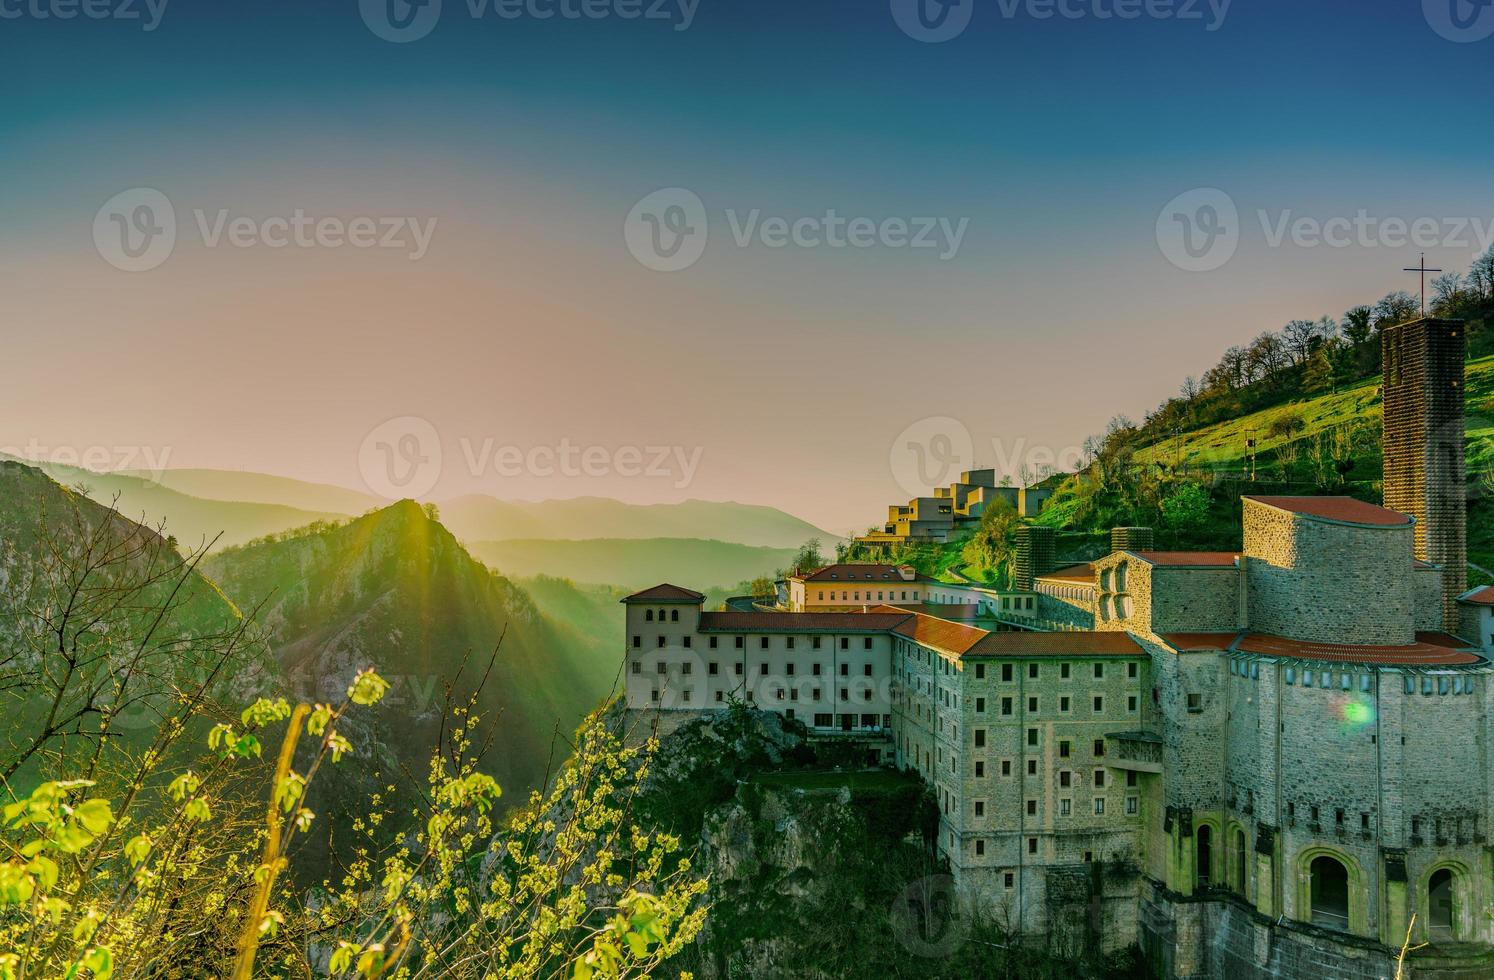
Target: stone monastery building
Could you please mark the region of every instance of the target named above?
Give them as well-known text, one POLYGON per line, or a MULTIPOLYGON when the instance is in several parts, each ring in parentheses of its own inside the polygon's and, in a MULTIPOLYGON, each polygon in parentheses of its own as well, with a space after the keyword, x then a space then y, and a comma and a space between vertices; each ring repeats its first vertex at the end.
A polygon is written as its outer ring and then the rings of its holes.
MULTIPOLYGON (((1051 573, 1038 568, 1027 583, 1040 623, 1062 622, 1063 629, 982 629, 950 604, 889 600, 854 611, 704 611, 701 594, 666 584, 627 597, 627 700, 634 711, 675 713, 719 709, 736 699, 798 719, 819 737, 862 739, 889 763, 921 773, 941 809, 938 847, 969 907, 1033 934, 1116 947, 1139 942, 1161 976, 1222 978, 1390 978, 1413 914, 1415 941, 1430 943, 1407 959, 1408 978, 1494 978, 1494 757, 1493 589, 1463 590, 1462 324, 1423 319, 1386 331, 1386 418, 1418 438, 1386 439, 1386 498, 1402 501, 1394 510, 1345 497, 1246 496, 1239 552, 1185 553, 1151 551, 1144 529, 1129 529, 1107 558, 1051 573)), ((898 594, 915 581, 888 578, 898 594)))

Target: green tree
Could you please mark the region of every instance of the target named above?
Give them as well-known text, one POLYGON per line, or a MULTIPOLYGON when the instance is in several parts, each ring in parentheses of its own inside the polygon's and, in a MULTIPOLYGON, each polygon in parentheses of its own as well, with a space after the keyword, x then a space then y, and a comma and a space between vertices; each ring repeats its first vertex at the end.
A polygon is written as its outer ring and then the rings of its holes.
POLYGON ((1303 387, 1308 393, 1319 394, 1333 391, 1335 387, 1335 374, 1333 361, 1328 345, 1322 345, 1317 348, 1308 359, 1303 377, 1303 387))
POLYGON ((1189 482, 1179 485, 1161 501, 1161 510, 1164 526, 1179 540, 1185 539, 1203 528, 1208 519, 1210 500, 1209 492, 1200 484, 1189 482))
POLYGON ((1022 523, 1015 509, 1003 499, 998 498, 987 504, 975 532, 962 551, 962 558, 972 569, 985 571, 988 577, 1004 584, 1009 578, 1010 566, 1015 550, 1015 530, 1022 523))
POLYGON ((791 567, 807 572, 824 566, 826 562, 821 550, 821 540, 817 537, 813 537, 804 543, 797 552, 791 567))

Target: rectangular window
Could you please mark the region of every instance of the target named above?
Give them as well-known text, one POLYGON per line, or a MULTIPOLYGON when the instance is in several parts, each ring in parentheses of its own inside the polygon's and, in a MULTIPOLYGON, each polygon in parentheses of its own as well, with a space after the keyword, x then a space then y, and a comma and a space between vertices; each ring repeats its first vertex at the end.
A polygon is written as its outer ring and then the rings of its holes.
POLYGON ((743 665, 739 662, 734 664, 734 674, 739 677, 743 675, 743 665))
POLYGON ((760 638, 760 649, 769 649, 769 639, 766 635, 760 638))
POLYGON ((974 747, 984 747, 986 743, 986 731, 982 728, 978 728, 974 730, 974 747))
POLYGON ((1131 796, 1126 798, 1126 815, 1136 815, 1139 811, 1139 797, 1131 796))
POLYGON ((1059 799, 1059 816, 1067 816, 1071 815, 1071 800, 1067 798, 1059 799))
POLYGON ((631 671, 634 674, 641 674, 641 662, 636 660, 632 662, 631 671))
POLYGON ((840 649, 847 650, 849 642, 849 638, 845 637, 840 637, 840 649))
POLYGON ((724 698, 723 692, 719 690, 715 692, 715 702, 723 702, 724 698))
POLYGON ((1105 799, 1102 797, 1097 797, 1094 801, 1094 813, 1097 815, 1103 815, 1105 812, 1105 799))
POLYGON ((864 639, 863 644, 865 650, 871 650, 873 646, 872 638, 868 637, 864 639))
POLYGON ((985 844, 984 840, 978 839, 975 842, 975 850, 976 856, 983 856, 985 852, 985 844))
POLYGON ((1093 711, 1100 714, 1103 710, 1103 697, 1097 695, 1093 697, 1093 711))
POLYGON ((1071 743, 1067 740, 1060 740, 1059 745, 1059 757, 1066 758, 1070 756, 1070 747, 1071 743))
POLYGON ((759 673, 761 677, 767 675, 769 666, 767 662, 761 662, 759 673))
POLYGON ((1034 714, 1038 713, 1038 698, 1035 696, 1030 696, 1028 700, 1028 711, 1030 714, 1034 714))
POLYGON ((1029 854, 1036 854, 1038 849, 1038 839, 1035 837, 1029 837, 1027 841, 1027 849, 1029 854))
POLYGON ((662 661, 656 664, 656 672, 662 675, 667 672, 667 665, 662 661))
POLYGON ((717 676, 719 673, 719 664, 716 662, 710 662, 708 665, 708 674, 711 676, 717 676))
POLYGON ((657 640, 656 647, 663 648, 666 644, 666 637, 661 635, 657 636, 657 640))
POLYGON ((787 676, 795 676, 795 665, 792 661, 786 664, 786 672, 787 676))
POLYGON ((742 636, 737 636, 733 639, 736 640, 734 644, 735 648, 740 649, 744 648, 744 642, 745 638, 742 636))
POLYGON ((974 815, 977 817, 984 817, 985 804, 984 801, 976 801, 974 804, 974 815))
POLYGON ((1014 887, 1014 873, 1010 872, 1006 872, 1004 875, 1004 887, 1010 889, 1014 887))
POLYGON ((1001 775, 1005 777, 1011 776, 1011 760, 1002 760, 1001 767, 1001 775))
POLYGON ((975 764, 974 769, 976 777, 984 777, 984 761, 976 761, 975 764))
POLYGON ((1060 787, 1065 788, 1069 787, 1071 784, 1071 771, 1064 770, 1059 772, 1060 780, 1060 787))
POLYGON ((1099 739, 1095 739, 1093 745, 1093 754, 1097 757, 1103 757, 1105 754, 1105 742, 1103 738, 1099 739))
POLYGON ((976 700, 976 705, 975 709, 977 713, 984 713, 985 709, 985 699, 979 696, 976 700))
POLYGON ((708 638, 708 648, 713 650, 718 648, 718 637, 713 635, 708 638))
POLYGON ((1133 695, 1128 697, 1127 702, 1127 711, 1133 713, 1137 711, 1137 697, 1133 695))
POLYGON ((821 644, 822 638, 819 636, 814 636, 812 639, 812 649, 817 650, 821 648, 821 644))
POLYGON ((1027 744, 1030 746, 1036 746, 1038 742, 1039 729, 1035 728, 1027 728, 1027 744))
POLYGON ((1105 770, 1101 769, 1096 769, 1093 774, 1093 782, 1095 787, 1105 787, 1105 770))
POLYGON ((1187 710, 1191 713, 1198 713, 1202 711, 1201 700, 1201 694, 1197 693, 1189 693, 1187 696, 1187 710))
POLYGON ((1104 664, 1101 662, 1096 662, 1093 666, 1093 676, 1097 679, 1102 679, 1104 675, 1104 664))
POLYGON ((1129 662, 1127 666, 1127 675, 1129 679, 1136 679, 1138 676, 1139 665, 1135 662, 1129 662))
POLYGON ((1001 715, 1008 716, 1012 714, 1012 698, 1008 696, 1001 699, 1001 715))
POLYGON ((981 680, 985 679, 985 664, 977 664, 975 668, 975 676, 977 680, 981 680))
POLYGON ((1070 711, 1070 698, 1067 696, 1061 696, 1059 700, 1059 711, 1062 713, 1066 713, 1070 711))
POLYGON ((632 646, 636 649, 641 648, 641 635, 633 635, 632 640, 632 646))
POLYGON ((1060 664, 1060 679, 1069 679, 1071 666, 1069 663, 1065 662, 1060 664))
POLYGON ((1126 785, 1129 787, 1134 787, 1138 785, 1138 773, 1133 770, 1128 770, 1126 776, 1126 785))
POLYGON ((1037 812, 1037 801, 1034 799, 1030 799, 1026 801, 1026 811, 1028 816, 1036 816, 1037 812))
POLYGON ((1028 664, 1028 679, 1039 679, 1039 663, 1033 662, 1028 664))
POLYGON ((1002 664, 1002 673, 1001 680, 1004 682, 1010 682, 1013 678, 1013 665, 1009 663, 1002 664))
POLYGON ((682 664, 682 674, 689 675, 693 673, 693 663, 688 661, 682 664))
POLYGON ((1037 760, 1031 758, 1028 762, 1028 775, 1033 776, 1037 776, 1037 760))
POLYGON ((795 643, 796 637, 790 636, 785 639, 786 650, 787 649, 791 650, 795 648, 795 643))
POLYGON ((849 675, 849 665, 845 663, 840 663, 840 675, 844 677, 849 675))

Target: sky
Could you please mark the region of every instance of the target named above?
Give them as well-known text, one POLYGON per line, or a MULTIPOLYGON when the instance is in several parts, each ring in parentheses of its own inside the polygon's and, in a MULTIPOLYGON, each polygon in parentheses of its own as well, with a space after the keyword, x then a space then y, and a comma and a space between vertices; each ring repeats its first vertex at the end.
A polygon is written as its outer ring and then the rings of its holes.
POLYGON ((1494 10, 1455 0, 1395 3, 1359 0, 1009 0, 818 2, 684 0, 304 0, 0 0, 0 330, 0 449, 108 468, 211 467, 252 470, 431 500, 475 491, 518 500, 597 495, 638 502, 714 499, 775 505, 839 534, 881 522, 886 508, 973 463, 1008 470, 1074 460, 1082 441, 1118 412, 1139 418, 1236 342, 1417 285, 1406 265, 1464 269, 1494 234, 1493 130, 1482 122, 1494 56, 1494 10))

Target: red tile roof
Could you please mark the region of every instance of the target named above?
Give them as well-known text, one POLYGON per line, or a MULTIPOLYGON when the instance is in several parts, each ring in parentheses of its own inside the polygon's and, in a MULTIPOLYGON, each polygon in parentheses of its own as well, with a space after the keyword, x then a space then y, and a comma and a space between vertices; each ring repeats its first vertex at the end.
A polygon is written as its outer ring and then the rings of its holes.
POLYGON ((705 596, 701 593, 666 583, 658 585, 630 595, 619 601, 626 603, 633 602, 660 601, 669 602, 696 602, 705 600, 705 596))
POLYGON ((1145 652, 1127 633, 1119 631, 1081 631, 1035 632, 1013 631, 989 633, 974 646, 964 653, 964 657, 1038 657, 1059 656, 1082 657, 1145 657, 1145 652))
POLYGON ((1346 496, 1259 496, 1247 495, 1242 498, 1301 515, 1339 522, 1369 526, 1403 526, 1412 522, 1409 516, 1393 510, 1346 496))
POLYGON ((1396 646, 1383 646, 1316 643, 1260 634, 1243 634, 1234 646, 1237 651, 1270 656, 1324 661, 1399 666, 1459 666, 1481 663, 1484 659, 1459 638, 1441 632, 1418 632, 1415 643, 1396 646))
POLYGON ((875 581, 891 583, 902 582, 933 582, 938 580, 915 572, 912 579, 904 579, 899 570, 903 566, 881 563, 847 563, 828 565, 818 569, 793 575, 789 577, 796 580, 819 582, 860 582, 875 581))
POLYGON ((1157 567, 1233 567, 1239 553, 1233 552, 1148 551, 1133 551, 1129 553, 1157 567))
POLYGON ((1494 586, 1486 586, 1468 591, 1459 597, 1459 601, 1471 604, 1494 606, 1494 586))
POLYGON ((708 612, 700 614, 700 632, 792 632, 807 631, 848 632, 888 632, 912 617, 910 613, 810 612, 805 613, 785 612, 708 612))
POLYGON ((1194 652, 1214 650, 1222 651, 1229 649, 1238 636, 1238 632, 1191 632, 1189 633, 1170 633, 1162 634, 1162 638, 1180 652, 1194 652))
MULTIPOLYGON (((894 628, 893 632, 915 642, 957 655, 961 655, 987 635, 987 631, 979 628, 920 613, 906 614, 906 619, 894 628)), ((868 615, 879 615, 892 607, 882 606, 868 615)))
POLYGON ((1094 584, 1094 569, 1092 563, 1086 562, 1059 568, 1047 573, 1035 576, 1036 579, 1045 580, 1051 579, 1088 584, 1094 584))

